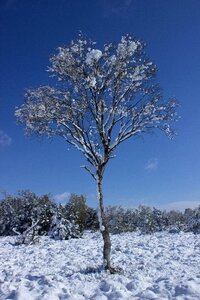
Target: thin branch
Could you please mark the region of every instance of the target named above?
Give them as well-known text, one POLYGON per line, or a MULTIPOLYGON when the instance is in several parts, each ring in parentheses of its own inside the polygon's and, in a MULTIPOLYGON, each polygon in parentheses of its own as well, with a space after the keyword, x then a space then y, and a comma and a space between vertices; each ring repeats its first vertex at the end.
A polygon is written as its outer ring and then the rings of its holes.
POLYGON ((91 176, 92 176, 95 181, 96 181, 96 177, 93 173, 86 165, 82 165, 81 168, 83 168, 87 171, 88 171, 91 176))

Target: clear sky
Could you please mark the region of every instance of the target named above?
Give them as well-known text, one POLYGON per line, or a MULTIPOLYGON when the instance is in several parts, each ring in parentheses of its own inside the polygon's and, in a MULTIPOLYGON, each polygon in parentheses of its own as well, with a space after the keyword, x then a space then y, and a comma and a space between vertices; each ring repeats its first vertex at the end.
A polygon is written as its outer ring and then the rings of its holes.
POLYGON ((163 90, 165 97, 175 96, 179 101, 181 105, 179 112, 181 119, 176 125, 178 136, 172 141, 157 131, 154 135, 146 135, 139 139, 133 139, 123 144, 117 152, 117 157, 111 161, 105 174, 104 182, 105 204, 131 206, 135 206, 139 204, 158 205, 163 208, 169 208, 173 207, 182 209, 186 206, 193 207, 200 204, 200 0, 57 0, 0 0, 0 7, 0 114, 0 191, 6 191, 12 194, 23 189, 29 189, 38 194, 50 193, 61 201, 65 201, 69 193, 85 194, 89 205, 95 206, 96 188, 92 178, 79 166, 85 161, 80 153, 73 149, 68 150, 68 146, 64 141, 57 139, 51 141, 32 139, 25 137, 21 126, 17 126, 14 114, 15 108, 23 103, 24 89, 48 83, 48 74, 46 70, 49 65, 49 56, 56 51, 57 47, 67 44, 78 35, 79 30, 96 41, 99 49, 104 42, 119 41, 122 34, 133 33, 147 43, 147 52, 149 56, 159 67, 158 80, 163 90))

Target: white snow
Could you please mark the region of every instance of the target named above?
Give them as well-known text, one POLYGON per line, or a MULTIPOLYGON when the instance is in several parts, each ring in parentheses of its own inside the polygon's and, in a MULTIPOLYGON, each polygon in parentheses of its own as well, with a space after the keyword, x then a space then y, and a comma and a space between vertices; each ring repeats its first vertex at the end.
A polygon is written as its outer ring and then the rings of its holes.
POLYGON ((82 239, 73 239, 66 241, 56 241, 43 236, 39 244, 27 246, 13 246, 14 237, 0 237, 0 299, 37 300, 47 299, 52 300, 60 299, 81 300, 87 299, 100 300, 108 300, 125 299, 146 300, 154 299, 161 300, 168 299, 185 300, 200 299, 200 274, 199 270, 200 260, 200 235, 194 235, 190 233, 171 234, 165 233, 158 233, 151 235, 141 235, 137 233, 129 233, 112 236, 112 256, 113 265, 124 269, 124 274, 118 274, 110 275, 102 270, 102 240, 100 233, 85 233, 82 239))
POLYGON ((86 56, 86 64, 90 65, 90 66, 94 64, 94 62, 98 62, 98 61, 102 56, 102 52, 100 50, 96 49, 93 49, 89 51, 86 56))
POLYGON ((117 50, 117 52, 123 56, 124 55, 126 54, 124 53, 128 53, 129 55, 133 55, 134 53, 137 49, 140 44, 140 42, 139 41, 135 41, 128 38, 128 40, 126 36, 122 36, 121 41, 118 45, 117 50))
POLYGON ((137 48, 138 47, 138 43, 134 41, 131 41, 129 45, 129 49, 128 47, 129 53, 130 51, 132 55, 133 54, 137 48))
POLYGON ((90 87, 96 87, 96 83, 97 83, 96 79, 93 75, 93 77, 88 77, 87 80, 89 84, 90 87))

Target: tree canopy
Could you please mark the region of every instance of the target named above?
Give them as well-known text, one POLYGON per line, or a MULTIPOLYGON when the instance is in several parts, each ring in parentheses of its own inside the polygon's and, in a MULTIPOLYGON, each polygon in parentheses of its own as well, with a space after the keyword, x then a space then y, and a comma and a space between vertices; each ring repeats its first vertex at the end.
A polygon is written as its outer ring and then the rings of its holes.
MULTIPOLYGON (((58 48, 58 52, 50 58, 51 66, 48 70, 58 81, 57 87, 45 86, 27 90, 24 104, 15 111, 18 121, 26 124, 26 134, 30 135, 34 134, 51 136, 55 135, 60 136, 83 153, 90 165, 96 170, 100 164, 102 168, 112 156, 117 146, 130 137, 158 128, 165 132, 170 138, 175 134, 170 122, 175 120, 177 103, 175 99, 164 101, 158 85, 155 81, 157 66, 146 56, 144 43, 130 35, 123 36, 118 44, 112 43, 104 45, 102 51, 96 47, 96 43, 80 34, 77 40, 71 42, 69 46, 58 48)), ((94 178, 95 172, 84 166, 94 178)))

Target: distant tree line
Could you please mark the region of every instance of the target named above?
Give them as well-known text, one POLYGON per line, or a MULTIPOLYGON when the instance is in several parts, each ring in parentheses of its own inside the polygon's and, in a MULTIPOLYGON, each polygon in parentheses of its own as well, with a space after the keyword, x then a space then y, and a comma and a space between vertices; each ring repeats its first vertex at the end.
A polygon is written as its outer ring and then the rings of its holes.
POLYGON ((136 231, 140 231, 141 233, 148 234, 160 231, 167 231, 170 233, 177 233, 181 231, 187 232, 200 233, 200 205, 197 209, 192 209, 188 208, 183 212, 172 210, 168 212, 166 211, 162 211, 156 208, 152 208, 144 205, 140 205, 137 209, 126 209, 120 206, 108 207, 106 211, 107 216, 109 221, 110 230, 112 233, 116 233, 136 231))
MULTIPOLYGON (((34 193, 30 191, 21 191, 15 196, 5 195, 3 200, 0 203, 0 236, 14 235, 18 235, 20 242, 25 243, 33 242, 39 235, 47 235, 55 239, 65 239, 81 237, 84 230, 91 230, 95 231, 99 229, 97 214, 96 210, 87 206, 85 197, 81 195, 72 194, 68 202, 64 205, 56 204, 49 195, 38 196, 34 193)), ((145 234, 149 234, 158 231, 167 231, 171 233, 175 233, 180 231, 200 233, 200 206, 195 209, 186 209, 184 213, 172 210, 168 212, 142 205, 135 209, 126 209, 120 206, 108 207, 106 210, 106 214, 110 231, 113 234, 125 232, 138 231, 145 234)))

